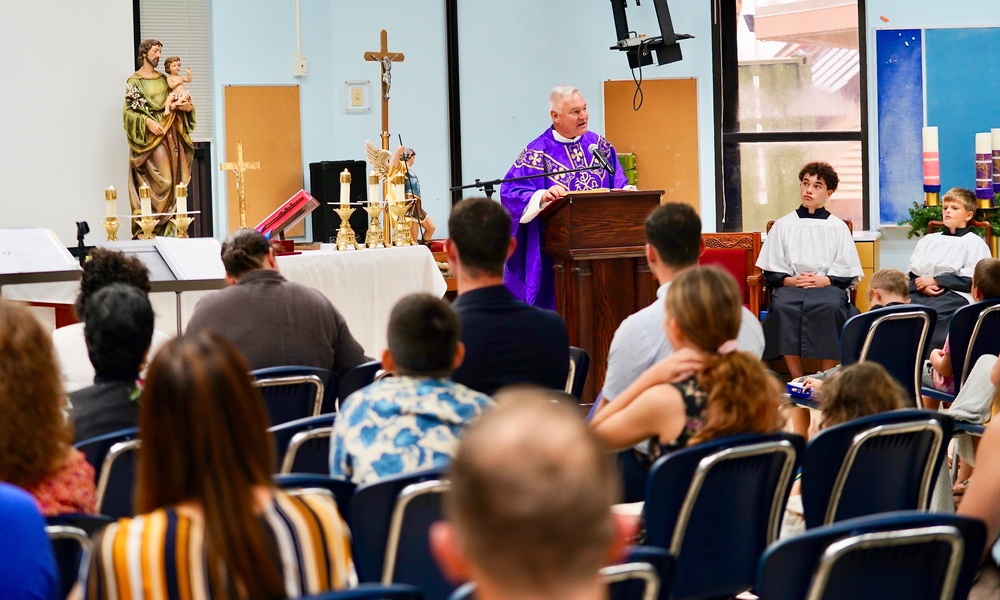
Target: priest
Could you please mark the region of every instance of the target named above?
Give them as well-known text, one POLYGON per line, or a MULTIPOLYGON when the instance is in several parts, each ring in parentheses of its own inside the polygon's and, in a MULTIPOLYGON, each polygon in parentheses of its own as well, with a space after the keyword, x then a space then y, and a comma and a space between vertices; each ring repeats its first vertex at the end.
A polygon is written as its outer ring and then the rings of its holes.
POLYGON ((587 105, 579 90, 570 86, 556 86, 549 95, 552 126, 526 146, 508 172, 505 179, 537 175, 537 177, 504 183, 500 189, 501 202, 513 217, 512 234, 516 240, 516 248, 506 264, 503 280, 515 297, 530 304, 550 309, 555 307, 554 284, 551 259, 540 251, 545 227, 536 217, 546 205, 570 192, 585 190, 635 188, 627 185, 627 179, 618 165, 616 152, 607 139, 588 130, 587 105), (573 169, 586 169, 574 173, 550 174, 573 169))

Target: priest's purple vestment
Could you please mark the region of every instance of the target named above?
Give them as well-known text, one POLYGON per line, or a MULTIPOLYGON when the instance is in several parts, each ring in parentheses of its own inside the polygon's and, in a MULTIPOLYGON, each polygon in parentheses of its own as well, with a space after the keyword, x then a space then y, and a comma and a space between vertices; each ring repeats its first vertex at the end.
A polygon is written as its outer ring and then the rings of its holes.
POLYGON ((512 216, 512 234, 516 240, 516 249, 505 265, 504 282, 516 297, 530 304, 550 309, 555 307, 554 282, 552 259, 541 251, 545 225, 537 217, 524 224, 520 222, 533 197, 558 182, 567 187, 569 191, 591 190, 600 188, 619 189, 628 184, 627 179, 619 165, 616 152, 608 140, 590 130, 573 141, 561 136, 551 128, 527 145, 504 178, 540 175, 534 178, 501 184, 500 193, 501 202, 512 216), (613 175, 607 173, 588 149, 594 143, 607 158, 616 171, 613 175), (591 167, 589 170, 567 174, 542 176, 543 173, 591 167))

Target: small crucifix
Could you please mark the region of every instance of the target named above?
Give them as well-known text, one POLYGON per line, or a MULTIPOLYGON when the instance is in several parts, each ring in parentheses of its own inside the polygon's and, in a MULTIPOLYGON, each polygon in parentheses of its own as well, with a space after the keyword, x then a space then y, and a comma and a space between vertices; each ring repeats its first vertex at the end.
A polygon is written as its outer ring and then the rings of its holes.
POLYGON ((228 162, 220 164, 220 170, 227 171, 233 171, 236 175, 236 188, 238 193, 240 216, 240 223, 241 227, 247 227, 246 216, 245 185, 245 176, 247 170, 260 170, 260 162, 256 161, 251 163, 244 162, 242 140, 237 140, 237 162, 228 162))
POLYGON ((365 61, 375 61, 380 63, 381 81, 381 95, 382 103, 381 120, 382 128, 381 137, 383 150, 389 150, 388 102, 391 83, 391 68, 393 62, 401 62, 405 59, 403 53, 389 53, 387 45, 387 32, 383 29, 380 33, 380 52, 364 52, 365 61))

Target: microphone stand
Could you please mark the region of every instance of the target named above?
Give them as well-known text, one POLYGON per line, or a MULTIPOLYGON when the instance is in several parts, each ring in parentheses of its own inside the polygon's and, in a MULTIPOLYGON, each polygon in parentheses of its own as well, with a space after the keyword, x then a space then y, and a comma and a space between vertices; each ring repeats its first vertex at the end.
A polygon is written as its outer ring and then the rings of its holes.
POLYGON ((574 169, 569 169, 552 172, 547 172, 517 177, 496 179, 484 182, 476 179, 474 183, 450 188, 450 191, 454 191, 474 188, 483 189, 488 199, 492 199, 493 194, 496 186, 504 183, 550 176, 596 170, 605 171, 613 176, 613 172, 609 171, 598 165, 597 167, 591 166, 574 169))

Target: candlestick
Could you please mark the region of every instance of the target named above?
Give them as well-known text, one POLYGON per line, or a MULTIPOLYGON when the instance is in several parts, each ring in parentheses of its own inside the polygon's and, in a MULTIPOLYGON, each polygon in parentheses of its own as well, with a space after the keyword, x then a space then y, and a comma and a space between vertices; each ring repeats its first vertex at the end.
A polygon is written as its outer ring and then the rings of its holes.
POLYGON ((345 209, 349 207, 350 199, 350 190, 351 176, 349 171, 346 167, 340 175, 340 208, 345 209))
POLYGON ((384 232, 378 216, 382 210, 380 203, 373 203, 364 209, 369 214, 369 224, 365 242, 366 248, 376 248, 381 244, 385 248, 384 232))
POLYGON ((116 216, 108 216, 102 223, 106 231, 108 241, 117 241, 117 234, 120 224, 116 216))
POLYGON ((187 215, 187 186, 182 183, 175 186, 176 212, 181 215, 187 215))
POLYGON ((336 240, 336 247, 338 251, 343 251, 349 248, 358 249, 356 236, 350 224, 350 215, 356 210, 342 205, 342 207, 334 210, 340 217, 341 221, 336 240))
POLYGON ((368 176, 368 201, 370 207, 379 204, 379 177, 373 170, 368 176))
POLYGON ((976 195, 979 200, 978 208, 990 208, 992 204, 993 193, 992 152, 992 137, 990 132, 976 133, 975 140, 976 159, 975 163, 976 171, 976 195))
POLYGON ((117 196, 115 188, 113 186, 109 186, 105 191, 106 201, 106 216, 108 220, 116 218, 116 200, 117 196))
POLYGON ((140 208, 141 215, 147 216, 152 214, 151 201, 151 189, 147 184, 143 183, 139 188, 140 208))

